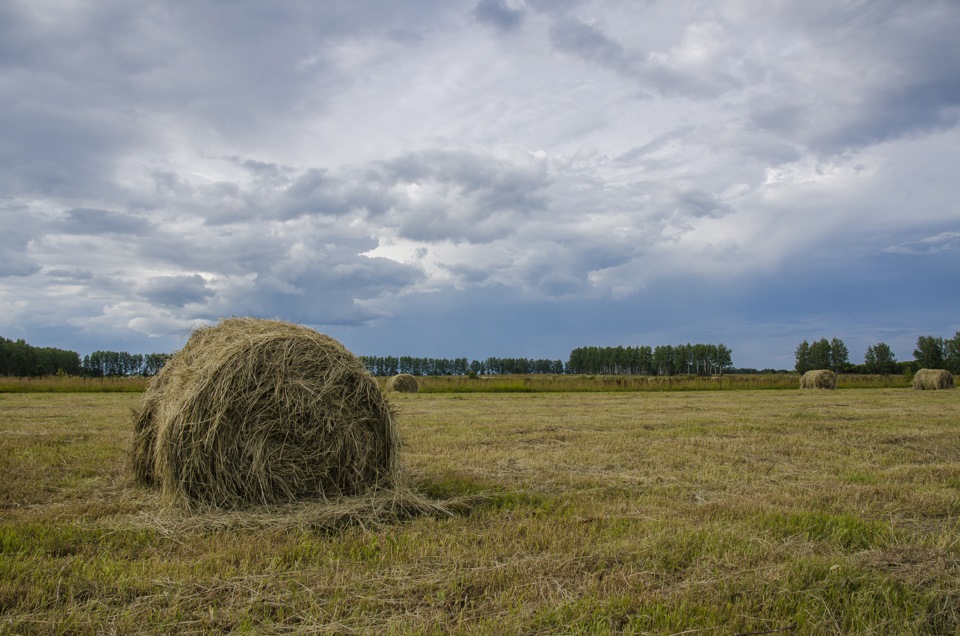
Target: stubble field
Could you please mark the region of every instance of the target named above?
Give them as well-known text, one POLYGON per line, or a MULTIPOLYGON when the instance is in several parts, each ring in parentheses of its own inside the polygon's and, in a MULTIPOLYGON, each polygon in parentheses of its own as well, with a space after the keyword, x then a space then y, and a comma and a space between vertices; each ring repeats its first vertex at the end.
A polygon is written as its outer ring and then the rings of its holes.
POLYGON ((131 410, 140 395, 122 393, 0 394, 0 634, 187 633, 808 634, 960 634, 960 396, 957 391, 921 392, 898 389, 793 390, 618 393, 427 394, 390 396, 399 410, 403 465, 412 483, 430 496, 463 500, 455 515, 322 526, 310 522, 309 508, 191 513, 164 508, 153 493, 135 488, 127 462, 131 410))

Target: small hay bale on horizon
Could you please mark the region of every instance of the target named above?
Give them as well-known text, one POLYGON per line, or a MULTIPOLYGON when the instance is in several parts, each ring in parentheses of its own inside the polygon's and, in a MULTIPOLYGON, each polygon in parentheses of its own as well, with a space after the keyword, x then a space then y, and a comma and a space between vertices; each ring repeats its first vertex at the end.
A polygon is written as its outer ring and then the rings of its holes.
POLYGON ((803 374, 800 381, 800 389, 836 389, 837 385, 837 376, 833 371, 827 370, 811 370, 803 374))
POLYGON ((372 490, 399 488, 398 439, 393 412, 378 385, 355 356, 334 339, 306 327, 285 322, 250 318, 232 318, 210 327, 199 328, 151 381, 134 416, 133 469, 138 483, 159 489, 165 499, 187 504, 200 503, 231 509, 250 504, 280 504, 362 494, 372 490))
POLYGON ((419 389, 419 384, 417 378, 410 374, 402 373, 391 377, 387 380, 386 387, 387 391, 406 393, 418 393, 419 389))
POLYGON ((913 381, 913 388, 916 390, 938 390, 955 388, 954 379, 953 375, 949 371, 942 369, 928 369, 924 368, 919 370, 915 375, 913 381))

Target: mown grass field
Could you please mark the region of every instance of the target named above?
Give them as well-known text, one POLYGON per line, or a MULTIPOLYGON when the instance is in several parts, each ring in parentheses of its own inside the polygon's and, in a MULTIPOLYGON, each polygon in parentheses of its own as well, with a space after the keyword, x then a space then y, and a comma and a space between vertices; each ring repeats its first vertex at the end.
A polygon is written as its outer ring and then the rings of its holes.
POLYGON ((423 491, 436 497, 484 495, 455 516, 317 529, 295 510, 187 513, 164 508, 152 493, 134 487, 127 463, 131 408, 140 396, 127 393, 0 393, 0 634, 158 633, 697 634, 960 634, 960 391, 919 392, 898 388, 830 391, 767 390, 609 393, 445 393, 390 396, 399 409, 403 459, 409 478, 423 491))

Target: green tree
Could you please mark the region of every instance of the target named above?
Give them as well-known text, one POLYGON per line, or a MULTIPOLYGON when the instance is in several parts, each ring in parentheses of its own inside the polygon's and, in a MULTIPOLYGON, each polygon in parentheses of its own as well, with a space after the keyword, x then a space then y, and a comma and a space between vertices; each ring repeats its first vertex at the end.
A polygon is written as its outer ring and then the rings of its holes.
POLYGON ((834 372, 839 373, 845 370, 849 365, 849 350, 843 341, 837 338, 833 338, 830 342, 830 367, 834 372))
POLYGON ((732 367, 732 351, 721 343, 715 347, 714 351, 711 357, 711 362, 713 366, 712 372, 715 373, 719 372, 721 375, 725 369, 732 367))
POLYGON ((805 373, 813 368, 810 362, 810 344, 804 339, 798 346, 795 352, 795 358, 796 362, 795 367, 796 371, 800 373, 805 373))
POLYGON ((653 350, 651 346, 642 346, 637 348, 638 352, 638 368, 637 373, 645 375, 652 375, 654 367, 653 356, 653 350))
POLYGON ((29 345, 22 339, 19 339, 13 343, 10 357, 11 375, 15 375, 21 377, 32 377, 40 374, 39 369, 39 360, 34 348, 29 345))
POLYGON ((944 368, 944 339, 931 336, 919 336, 916 347, 913 353, 915 360, 920 368, 924 368, 937 369, 944 368))
POLYGON ((809 362, 810 366, 808 370, 830 369, 832 366, 832 355, 830 342, 824 338, 810 344, 809 353, 809 362))
POLYGON ((673 346, 669 345, 655 347, 653 354, 653 362, 656 374, 661 376, 674 374, 673 363, 673 346))
POLYGON ((944 341, 945 366, 947 370, 954 374, 960 374, 960 331, 957 331, 953 338, 944 341))
POLYGON ((151 353, 144 356, 143 375, 152 376, 157 374, 166 362, 169 357, 167 354, 151 353))
POLYGON ((887 375, 897 372, 898 368, 895 356, 889 346, 885 342, 880 342, 875 345, 868 347, 864 359, 864 365, 868 373, 887 375))

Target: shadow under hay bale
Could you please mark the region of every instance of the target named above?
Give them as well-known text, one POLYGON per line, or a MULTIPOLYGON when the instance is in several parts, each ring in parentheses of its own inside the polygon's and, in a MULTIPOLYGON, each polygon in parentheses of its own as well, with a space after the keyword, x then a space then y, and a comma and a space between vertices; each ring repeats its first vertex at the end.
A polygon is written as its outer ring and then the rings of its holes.
POLYGON ((833 371, 827 370, 811 370, 803 374, 800 381, 800 389, 836 389, 837 385, 837 376, 833 371))
POLYGON ((953 375, 949 371, 942 369, 920 369, 915 375, 913 381, 913 388, 916 390, 938 390, 955 388, 954 379, 953 375))
MULTIPOLYGON (((364 370, 359 360, 335 340, 306 327, 283 322, 234 317, 212 327, 199 328, 150 383, 134 418, 133 469, 139 483, 160 489, 165 500, 188 504, 208 504, 221 508, 235 508, 250 504, 284 505, 304 500, 321 500, 384 492, 410 498, 409 506, 428 503, 403 486, 397 457, 398 441, 393 412, 375 380, 364 370)), ((443 508, 431 501, 427 508, 443 508)))
POLYGON ((408 393, 418 393, 419 389, 419 385, 418 380, 412 375, 403 373, 391 377, 387 381, 386 386, 386 390, 395 392, 408 393))

